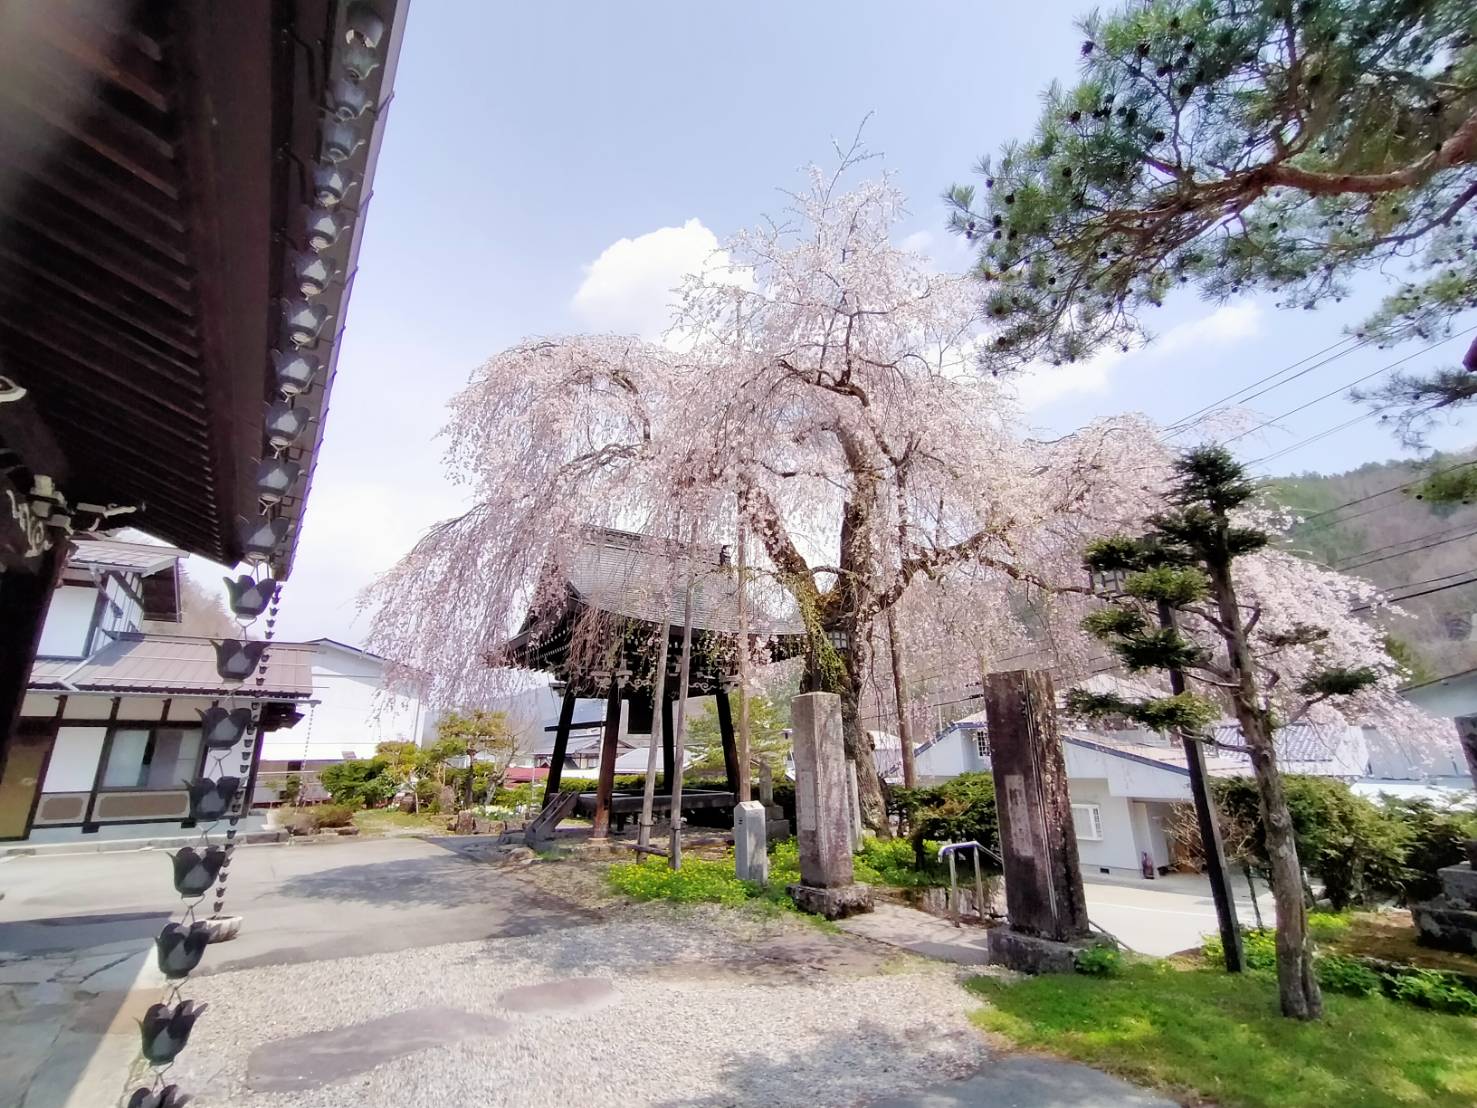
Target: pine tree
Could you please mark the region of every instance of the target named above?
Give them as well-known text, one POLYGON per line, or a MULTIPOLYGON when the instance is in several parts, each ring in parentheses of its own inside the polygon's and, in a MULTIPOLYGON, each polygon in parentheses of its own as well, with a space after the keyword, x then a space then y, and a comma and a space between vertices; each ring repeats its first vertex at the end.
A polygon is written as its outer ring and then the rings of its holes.
MULTIPOLYGON (((1397 286, 1358 332, 1379 343, 1444 336, 1456 316, 1477 303, 1477 10, 1466 0, 1155 0, 1083 22, 1082 77, 1073 88, 1051 87, 1034 135, 979 163, 984 188, 951 187, 951 227, 980 246, 976 274, 986 285, 986 310, 999 327, 992 352, 1001 364, 1070 361, 1143 334, 1139 316, 1178 286, 1193 285, 1214 299, 1263 288, 1283 294, 1283 306, 1311 308, 1346 295, 1349 279, 1359 271, 1400 268, 1397 286)), ((1418 438, 1434 416, 1477 398, 1477 346, 1473 342, 1461 368, 1395 379, 1366 398, 1380 408, 1402 409, 1395 426, 1408 438, 1418 438)))
MULTIPOLYGON (((1257 632, 1261 609, 1245 605, 1238 596, 1234 568, 1237 559, 1262 549, 1271 539, 1267 532, 1242 521, 1255 490, 1243 467, 1220 447, 1190 450, 1178 459, 1170 509, 1154 517, 1151 533, 1140 537, 1113 537, 1089 545, 1084 561, 1092 573, 1122 577, 1120 599, 1088 616, 1084 627, 1111 646, 1129 671, 1178 669, 1212 693, 1193 692, 1134 700, 1115 694, 1077 693, 1069 706, 1081 716, 1124 716, 1153 729, 1198 734, 1219 714, 1218 700, 1228 699, 1239 725, 1256 782, 1277 911, 1277 968, 1282 1014, 1299 1019, 1318 1019, 1323 1005, 1313 969, 1301 868, 1273 740, 1278 725, 1268 694, 1281 678, 1270 660, 1292 648, 1316 651, 1327 630, 1306 625, 1276 636, 1257 632), (1213 650, 1172 624, 1162 628, 1147 610, 1162 603, 1212 631, 1220 646, 1213 650)), ((1373 668, 1329 665, 1307 670, 1298 687, 1303 712, 1321 701, 1358 692, 1379 680, 1373 668)))

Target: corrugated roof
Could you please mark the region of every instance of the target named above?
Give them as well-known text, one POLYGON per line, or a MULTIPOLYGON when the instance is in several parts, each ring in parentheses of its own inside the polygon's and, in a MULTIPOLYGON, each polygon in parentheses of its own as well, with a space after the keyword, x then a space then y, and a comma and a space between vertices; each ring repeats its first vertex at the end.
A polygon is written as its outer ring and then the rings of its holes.
MULTIPOLYGON (((568 581, 583 602, 599 610, 655 623, 661 620, 664 608, 668 625, 681 628, 684 622, 687 557, 682 545, 650 536, 607 529, 593 530, 572 562, 568 581)), ((739 629, 736 570, 721 563, 709 552, 693 560, 694 583, 692 620, 695 629, 733 633, 739 629)), ((749 631, 754 634, 804 634, 801 620, 775 616, 751 605, 748 615, 749 631)))
POLYGON ((68 565, 136 572, 145 576, 170 567, 186 555, 185 551, 169 546, 126 542, 110 539, 78 539, 74 540, 68 559, 68 565))
POLYGON ((210 639, 185 636, 125 634, 82 662, 72 659, 41 659, 34 665, 28 687, 37 690, 69 690, 93 692, 227 696, 239 695, 257 699, 300 699, 312 696, 312 645, 276 642, 271 646, 263 685, 257 685, 254 677, 242 682, 224 682, 217 673, 214 642, 210 639))

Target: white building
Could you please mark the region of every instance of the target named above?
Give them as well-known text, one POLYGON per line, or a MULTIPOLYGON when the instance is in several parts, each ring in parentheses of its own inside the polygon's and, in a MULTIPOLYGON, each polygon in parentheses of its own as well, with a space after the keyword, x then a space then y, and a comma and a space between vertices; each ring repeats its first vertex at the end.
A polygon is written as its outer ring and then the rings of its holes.
POLYGON ((142 621, 179 621, 178 563, 184 552, 171 547, 79 537, 73 540, 61 581, 51 597, 17 727, 0 776, 0 839, 48 842, 85 838, 155 836, 194 827, 189 785, 203 778, 233 780, 237 808, 249 793, 265 734, 294 720, 311 691, 307 648, 295 644, 273 643, 262 673, 253 668, 245 680, 223 678, 216 642, 208 638, 142 632, 142 621), (255 708, 260 727, 247 730, 236 745, 212 752, 204 747, 200 713, 214 706, 255 708))

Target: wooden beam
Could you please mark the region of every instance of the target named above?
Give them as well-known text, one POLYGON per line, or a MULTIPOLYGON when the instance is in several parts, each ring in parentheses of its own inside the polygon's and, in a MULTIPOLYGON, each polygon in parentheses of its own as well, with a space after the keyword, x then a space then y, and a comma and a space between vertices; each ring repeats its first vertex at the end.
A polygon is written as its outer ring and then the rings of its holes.
POLYGON ((0 571, 0 777, 4 772, 4 764, 17 723, 51 596, 65 562, 66 540, 62 539, 42 554, 33 572, 12 568, 0 571))
POLYGON ((715 683, 718 687, 714 694, 724 761, 726 785, 729 790, 736 792, 738 779, 738 763, 730 700, 727 690, 721 687, 721 682, 715 677, 715 683))
POLYGON ((560 790, 563 764, 566 756, 569 737, 576 701, 574 686, 571 681, 566 687, 559 716, 543 801, 543 806, 547 806, 560 790))
POLYGON ((602 741, 596 793, 596 807, 592 823, 592 838, 599 839, 608 837, 610 821, 610 808, 613 792, 614 764, 618 754, 618 742, 621 720, 621 691, 619 678, 612 677, 610 682, 602 741))
POLYGON ((661 705, 663 741, 663 786, 669 793, 675 774, 675 737, 673 717, 674 699, 665 696, 661 705))
POLYGON ((159 112, 167 112, 170 106, 167 93, 169 82, 157 56, 150 56, 136 40, 124 37, 120 28, 111 27, 91 14, 70 10, 67 4, 52 0, 46 18, 38 20, 39 30, 45 39, 88 72, 109 82, 137 97, 159 112))

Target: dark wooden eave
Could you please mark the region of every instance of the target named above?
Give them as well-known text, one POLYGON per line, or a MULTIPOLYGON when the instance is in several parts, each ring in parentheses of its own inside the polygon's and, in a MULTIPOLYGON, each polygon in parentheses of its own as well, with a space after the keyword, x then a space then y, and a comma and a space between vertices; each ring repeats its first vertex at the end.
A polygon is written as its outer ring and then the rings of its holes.
MULTIPOLYGON (((18 0, 0 7, 0 374, 28 391, 21 401, 0 404, 0 460, 14 473, 54 476, 69 501, 139 506, 124 522, 228 566, 241 560, 236 519, 256 514, 255 467, 264 450, 262 412, 276 392, 269 351, 280 342, 281 305, 318 155, 324 77, 346 5, 340 0, 18 0)), ((373 83, 379 104, 388 99, 406 0, 373 0, 388 25, 386 58, 373 83)), ((301 402, 320 417, 292 452, 309 476, 327 404, 326 382, 301 402)), ((278 576, 288 567, 310 475, 283 505, 293 529, 278 576)), ((376 117, 371 138, 350 167, 368 181, 384 124, 376 117)), ((315 352, 332 369, 340 303, 315 352)), ((342 271, 351 275, 361 220, 335 254, 342 271)))

